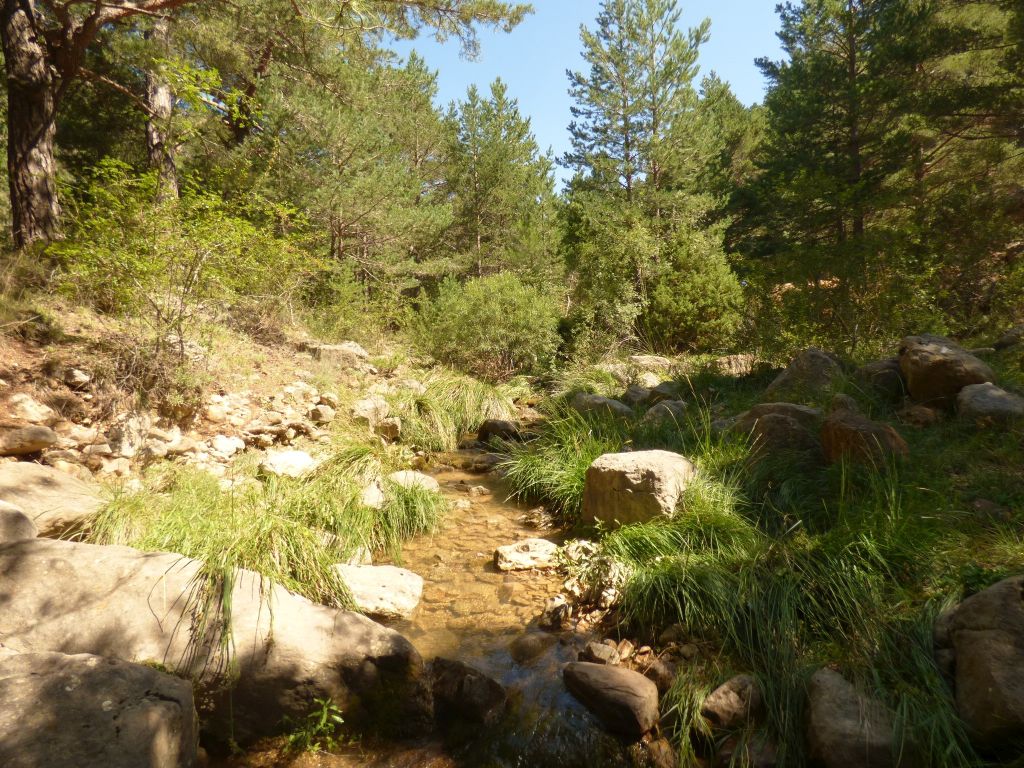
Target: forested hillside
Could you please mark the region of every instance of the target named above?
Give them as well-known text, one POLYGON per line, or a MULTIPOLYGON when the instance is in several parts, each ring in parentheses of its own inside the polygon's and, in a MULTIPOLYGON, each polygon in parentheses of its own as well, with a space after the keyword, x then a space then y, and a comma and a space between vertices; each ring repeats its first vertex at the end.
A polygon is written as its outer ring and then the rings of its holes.
POLYGON ((563 44, 582 56, 560 83, 572 102, 563 154, 542 145, 530 116, 501 77, 442 104, 439 73, 408 42, 432 38, 474 59, 486 37, 522 30, 534 7, 492 0, 0 0, 2 188, 0 196, 0 762, 2 768, 352 768, 677 768, 1021 768, 1024 757, 1024 3, 1019 0, 794 0, 778 5, 780 55, 755 59, 766 86, 761 103, 748 104, 703 61, 716 27, 679 0, 593 0, 594 18, 563 44))

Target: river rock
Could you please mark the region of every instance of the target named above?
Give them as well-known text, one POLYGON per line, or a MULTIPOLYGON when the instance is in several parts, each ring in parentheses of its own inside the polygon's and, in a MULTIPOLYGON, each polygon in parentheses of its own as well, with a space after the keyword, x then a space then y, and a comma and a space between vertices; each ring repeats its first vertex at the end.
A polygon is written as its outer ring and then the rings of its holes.
POLYGON ((299 450, 280 450, 267 452, 260 465, 261 472, 267 475, 292 478, 300 478, 312 472, 317 466, 317 460, 307 452, 299 450))
POLYGON ((583 650, 578 654, 581 661, 614 666, 620 664, 621 658, 616 646, 602 642, 592 641, 587 643, 583 650))
POLYGON ((968 727, 973 743, 984 752, 997 755, 1017 756, 1024 740, 1024 608, 1024 575, 1002 581, 968 598, 938 620, 935 631, 937 653, 953 652, 956 705, 960 715, 968 727))
POLYGON ((563 676, 568 690, 594 714, 598 717, 607 729, 631 739, 638 739, 653 729, 659 720, 659 696, 657 686, 638 672, 622 668, 586 662, 571 662, 564 667, 563 676))
POLYGON ((197 750, 198 725, 190 682, 145 666, 87 654, 68 655, 43 652, 18 653, 0 648, 0 764, 7 768, 192 768, 198 765, 197 750))
POLYGON ((503 571, 514 571, 551 568, 555 566, 558 549, 557 545, 544 539, 536 538, 531 538, 512 544, 498 547, 494 556, 494 561, 497 568, 503 571))
POLYGON ((33 521, 41 536, 55 537, 82 527, 105 505, 97 488, 54 468, 28 462, 0 463, 0 499, 18 508, 33 521))
POLYGON ((477 439, 482 443, 486 444, 490 442, 492 438, 508 441, 518 441, 522 439, 521 431, 519 425, 511 421, 499 419, 487 419, 480 426, 477 433, 477 439))
POLYGON ((0 643, 17 651, 52 651, 93 654, 150 665, 159 665, 179 676, 197 679, 212 731, 245 742, 276 732, 284 718, 303 719, 316 698, 332 698, 354 720, 372 713, 383 729, 415 730, 428 724, 431 715, 428 696, 424 696, 421 659, 406 638, 358 614, 314 604, 248 571, 236 571, 231 586, 231 645, 221 642, 215 591, 205 604, 201 563, 175 554, 145 553, 121 546, 99 546, 43 538, 0 545, 0 643), (237 681, 230 691, 223 689, 224 675, 229 670, 237 681), (205 605, 208 632, 198 622, 197 609, 205 605))
POLYGON ((547 632, 531 632, 518 637, 509 644, 509 652, 514 661, 518 664, 527 664, 541 655, 558 641, 556 636, 547 632))
POLYGON ((672 516, 686 488, 697 472, 695 465, 682 455, 660 450, 652 450, 628 453, 605 454, 594 461, 586 472, 583 500, 583 519, 589 521, 602 521, 609 524, 625 524, 648 521, 661 516, 672 516))
POLYGON ((894 723, 891 713, 878 701, 860 694, 851 683, 831 669, 824 668, 817 671, 810 679, 808 690, 808 756, 815 764, 828 768, 892 768, 912 765, 907 759, 897 763, 895 759, 894 723))
POLYGON ((27 539, 36 538, 39 530, 29 517, 19 508, 14 505, 0 500, 0 544, 27 539))
POLYGON ((862 386, 878 395, 888 402, 897 403, 901 401, 907 393, 907 386, 901 370, 899 358, 888 358, 863 365, 855 371, 854 377, 862 386))
POLYGON ((582 393, 577 393, 572 399, 570 404, 573 409, 582 414, 593 414, 610 415, 616 417, 629 419, 635 415, 633 409, 620 401, 594 394, 582 393))
POLYGON ((460 721, 492 725, 499 720, 504 713, 507 705, 507 693, 502 685, 488 676, 463 662, 439 658, 432 661, 433 693, 435 707, 439 716, 460 721))
POLYGON ((1024 397, 1010 393, 991 383, 983 383, 966 386, 957 394, 957 409, 961 417, 981 423, 1007 423, 1024 419, 1024 397))
POLYGON ((821 391, 830 389, 833 384, 843 373, 842 368, 837 358, 830 353, 814 348, 808 348, 795 356, 788 365, 769 385, 765 391, 765 397, 776 397, 781 394, 802 394, 810 396, 818 395, 821 391))
POLYGON ((791 403, 764 403, 756 406, 736 417, 729 428, 736 433, 748 437, 758 453, 797 452, 819 457, 822 449, 818 434, 822 413, 819 409, 791 403))
POLYGON ((893 427, 872 420, 852 410, 844 408, 831 413, 825 420, 821 432, 821 439, 825 457, 829 463, 835 463, 843 459, 882 466, 891 457, 903 458, 909 455, 909 446, 903 438, 893 427))
POLYGON ((0 422, 0 456, 25 456, 43 451, 56 445, 60 439, 56 433, 47 427, 30 425, 24 422, 4 420, 0 422))
POLYGON ((360 612, 383 619, 394 619, 409 618, 414 613, 420 602, 423 590, 423 578, 414 573, 398 567, 386 565, 367 565, 337 564, 335 568, 350 591, 356 607, 360 612))
POLYGON ((412 470, 401 470, 388 475, 388 480, 404 489, 411 490, 415 488, 431 492, 440 492, 440 485, 436 479, 430 476, 420 472, 412 470))
POLYGON ((355 402, 351 408, 351 414, 354 421, 371 429, 375 429, 390 413, 390 406, 385 398, 380 395, 372 395, 355 402))
POLYGON ((955 404, 958 393, 966 386, 994 381, 994 373, 987 364, 948 339, 927 335, 904 338, 900 346, 900 366, 912 398, 916 401, 951 408, 955 404))
POLYGON ((702 704, 701 713, 713 728, 720 730, 734 730, 755 722, 761 717, 763 706, 760 688, 755 680, 748 675, 738 675, 725 682, 711 693, 702 704))
POLYGON ((654 427, 665 425, 681 427, 687 423, 687 402, 680 400, 663 400, 652 407, 644 414, 643 423, 654 427))

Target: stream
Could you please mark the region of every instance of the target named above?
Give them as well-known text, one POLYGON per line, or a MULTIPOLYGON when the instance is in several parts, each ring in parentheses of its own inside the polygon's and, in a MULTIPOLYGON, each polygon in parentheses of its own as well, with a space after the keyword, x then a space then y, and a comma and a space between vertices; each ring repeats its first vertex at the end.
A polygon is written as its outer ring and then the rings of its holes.
POLYGON ((489 729, 477 724, 454 724, 445 735, 410 744, 358 744, 334 754, 305 755, 290 759, 250 753, 233 767, 349 768, 360 766, 387 768, 599 768, 631 765, 623 743, 602 731, 594 717, 567 692, 561 678, 561 665, 574 660, 591 635, 545 632, 536 625, 547 599, 559 593, 562 579, 555 571, 500 572, 494 565, 495 548, 527 538, 544 537, 561 544, 557 531, 540 532, 523 520, 527 508, 506 499, 507 493, 494 478, 446 468, 434 475, 452 505, 438 532, 406 542, 399 565, 424 577, 422 604, 411 619, 389 624, 412 642, 426 662, 438 657, 463 661, 500 682, 509 692, 509 706, 503 719, 489 729), (515 643, 515 659, 510 646, 526 634, 531 639, 515 643))

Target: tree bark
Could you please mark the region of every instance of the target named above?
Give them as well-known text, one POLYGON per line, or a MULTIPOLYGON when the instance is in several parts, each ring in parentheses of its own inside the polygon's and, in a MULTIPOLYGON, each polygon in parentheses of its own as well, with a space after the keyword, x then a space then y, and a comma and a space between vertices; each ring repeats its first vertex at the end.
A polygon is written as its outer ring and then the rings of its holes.
POLYGON ((57 77, 49 59, 46 43, 42 38, 33 0, 0 0, 0 33, 5 61, 8 89, 8 163, 14 245, 20 249, 37 241, 52 240, 60 235, 60 208, 57 195, 54 151, 57 99, 57 77))
MULTIPOLYGON (((146 127, 146 144, 150 168, 158 174, 157 201, 178 198, 179 190, 174 143, 169 133, 174 101, 172 89, 154 62, 146 73, 146 86, 145 102, 149 112, 146 127)), ((160 52, 166 52, 169 32, 167 19, 160 19, 155 22, 152 30, 146 33, 147 38, 153 41, 160 52)))

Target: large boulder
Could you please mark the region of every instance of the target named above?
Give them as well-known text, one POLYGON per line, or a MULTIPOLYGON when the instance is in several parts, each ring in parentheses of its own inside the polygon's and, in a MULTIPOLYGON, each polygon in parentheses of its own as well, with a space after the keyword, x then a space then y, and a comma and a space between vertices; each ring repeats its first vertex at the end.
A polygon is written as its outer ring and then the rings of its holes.
POLYGON ((986 753, 1017 756, 1024 745, 1024 576, 1018 576, 1000 582, 966 599, 937 621, 935 636, 938 654, 952 653, 957 708, 977 747, 986 753))
POLYGON ((694 464, 681 455, 661 450, 652 450, 629 453, 605 454, 594 461, 586 472, 582 508, 584 520, 612 524, 626 524, 648 521, 661 516, 669 516, 673 514, 686 488, 697 472, 694 464))
POLYGON ((433 683, 433 697, 439 718, 492 725, 504 714, 507 703, 507 693, 501 684, 465 663, 460 661, 437 658, 431 664, 433 683))
POLYGON ((500 546, 495 550, 495 566, 502 571, 515 571, 551 568, 555 566, 558 549, 557 545, 547 540, 538 538, 531 538, 508 545, 500 546))
POLYGON ((832 412, 824 421, 821 432, 822 446, 826 460, 830 463, 836 463, 844 459, 852 461, 883 466, 891 457, 902 458, 909 454, 909 446, 901 435, 891 426, 874 421, 851 409, 843 408, 832 412))
POLYGON ((96 488, 72 476, 51 467, 27 462, 0 463, 0 499, 18 508, 35 523, 40 536, 54 537, 81 528, 100 510, 104 503, 96 488))
POLYGON ((429 721, 429 695, 424 696, 420 656, 404 637, 358 614, 314 604, 248 571, 237 571, 223 591, 205 579, 202 563, 172 553, 142 553, 126 547, 93 545, 46 539, 35 539, 0 545, 0 644, 21 652, 88 653, 165 668, 177 675, 197 680, 211 728, 244 743, 278 729, 286 716, 296 721, 306 715, 315 698, 331 698, 355 720, 372 711, 381 725, 412 729, 429 721), (230 636, 220 629, 230 604, 230 636), (233 687, 223 685, 228 675, 235 681, 233 687))
POLYGON ((1024 419, 1024 397, 1010 393, 991 383, 985 383, 966 386, 957 394, 957 409, 961 417, 981 423, 1007 423, 1024 419))
POLYGON ((198 765, 197 748, 198 726, 190 682, 145 666, 88 654, 68 655, 44 652, 19 653, 0 648, 0 764, 7 768, 191 768, 198 765))
POLYGON ((816 456, 822 452, 818 434, 822 413, 819 409, 791 403, 764 403, 756 406, 736 417, 730 427, 732 431, 749 438, 754 449, 757 453, 798 452, 816 456))
POLYGON ((900 347, 900 367, 907 384, 910 396, 916 401, 952 408, 958 394, 964 387, 993 381, 994 373, 987 364, 950 340, 935 336, 926 335, 909 337, 902 340, 900 347))
POLYGON ((335 566, 342 580, 351 592, 355 606, 360 612, 383 619, 396 619, 409 618, 415 611, 421 601, 424 583, 422 577, 406 569, 387 565, 339 564, 335 566))
POLYGON ((874 393, 889 402, 898 403, 907 395, 907 386, 901 370, 899 358, 888 358, 863 365, 855 371, 854 378, 866 389, 874 393))
POLYGON ((582 393, 577 393, 570 402, 572 408, 582 414, 592 414, 607 415, 627 419, 634 416, 634 410, 620 401, 594 394, 582 393))
POLYGON ((8 542, 34 538, 38 535, 38 529, 31 519, 14 505, 0 500, 0 544, 8 542))
POLYGON ((16 393, 8 398, 0 409, 0 417, 24 421, 30 424, 43 425, 53 425, 60 418, 58 413, 51 408, 25 393, 16 393))
POLYGON ((37 453, 52 447, 58 443, 60 438, 54 431, 47 427, 32 425, 22 421, 15 421, 5 420, 0 422, 0 456, 26 456, 37 453))
POLYGON ((838 673, 828 668, 819 669, 811 678, 808 687, 808 725, 807 729, 808 755, 813 764, 828 768, 893 768, 913 765, 908 757, 897 761, 897 755, 903 751, 896 748, 893 717, 887 708, 876 700, 859 693, 855 687, 838 673))
POLYGON ((788 365, 769 385, 765 391, 765 397, 776 397, 782 394, 803 394, 812 395, 831 388, 833 383, 843 374, 841 365, 836 357, 830 353, 814 348, 808 348, 795 356, 788 365))
POLYGON ((608 730, 632 739, 637 739, 653 729, 659 720, 659 696, 657 686, 650 680, 639 673, 625 668, 587 662, 571 662, 564 667, 563 676, 567 689, 596 716, 608 730))

